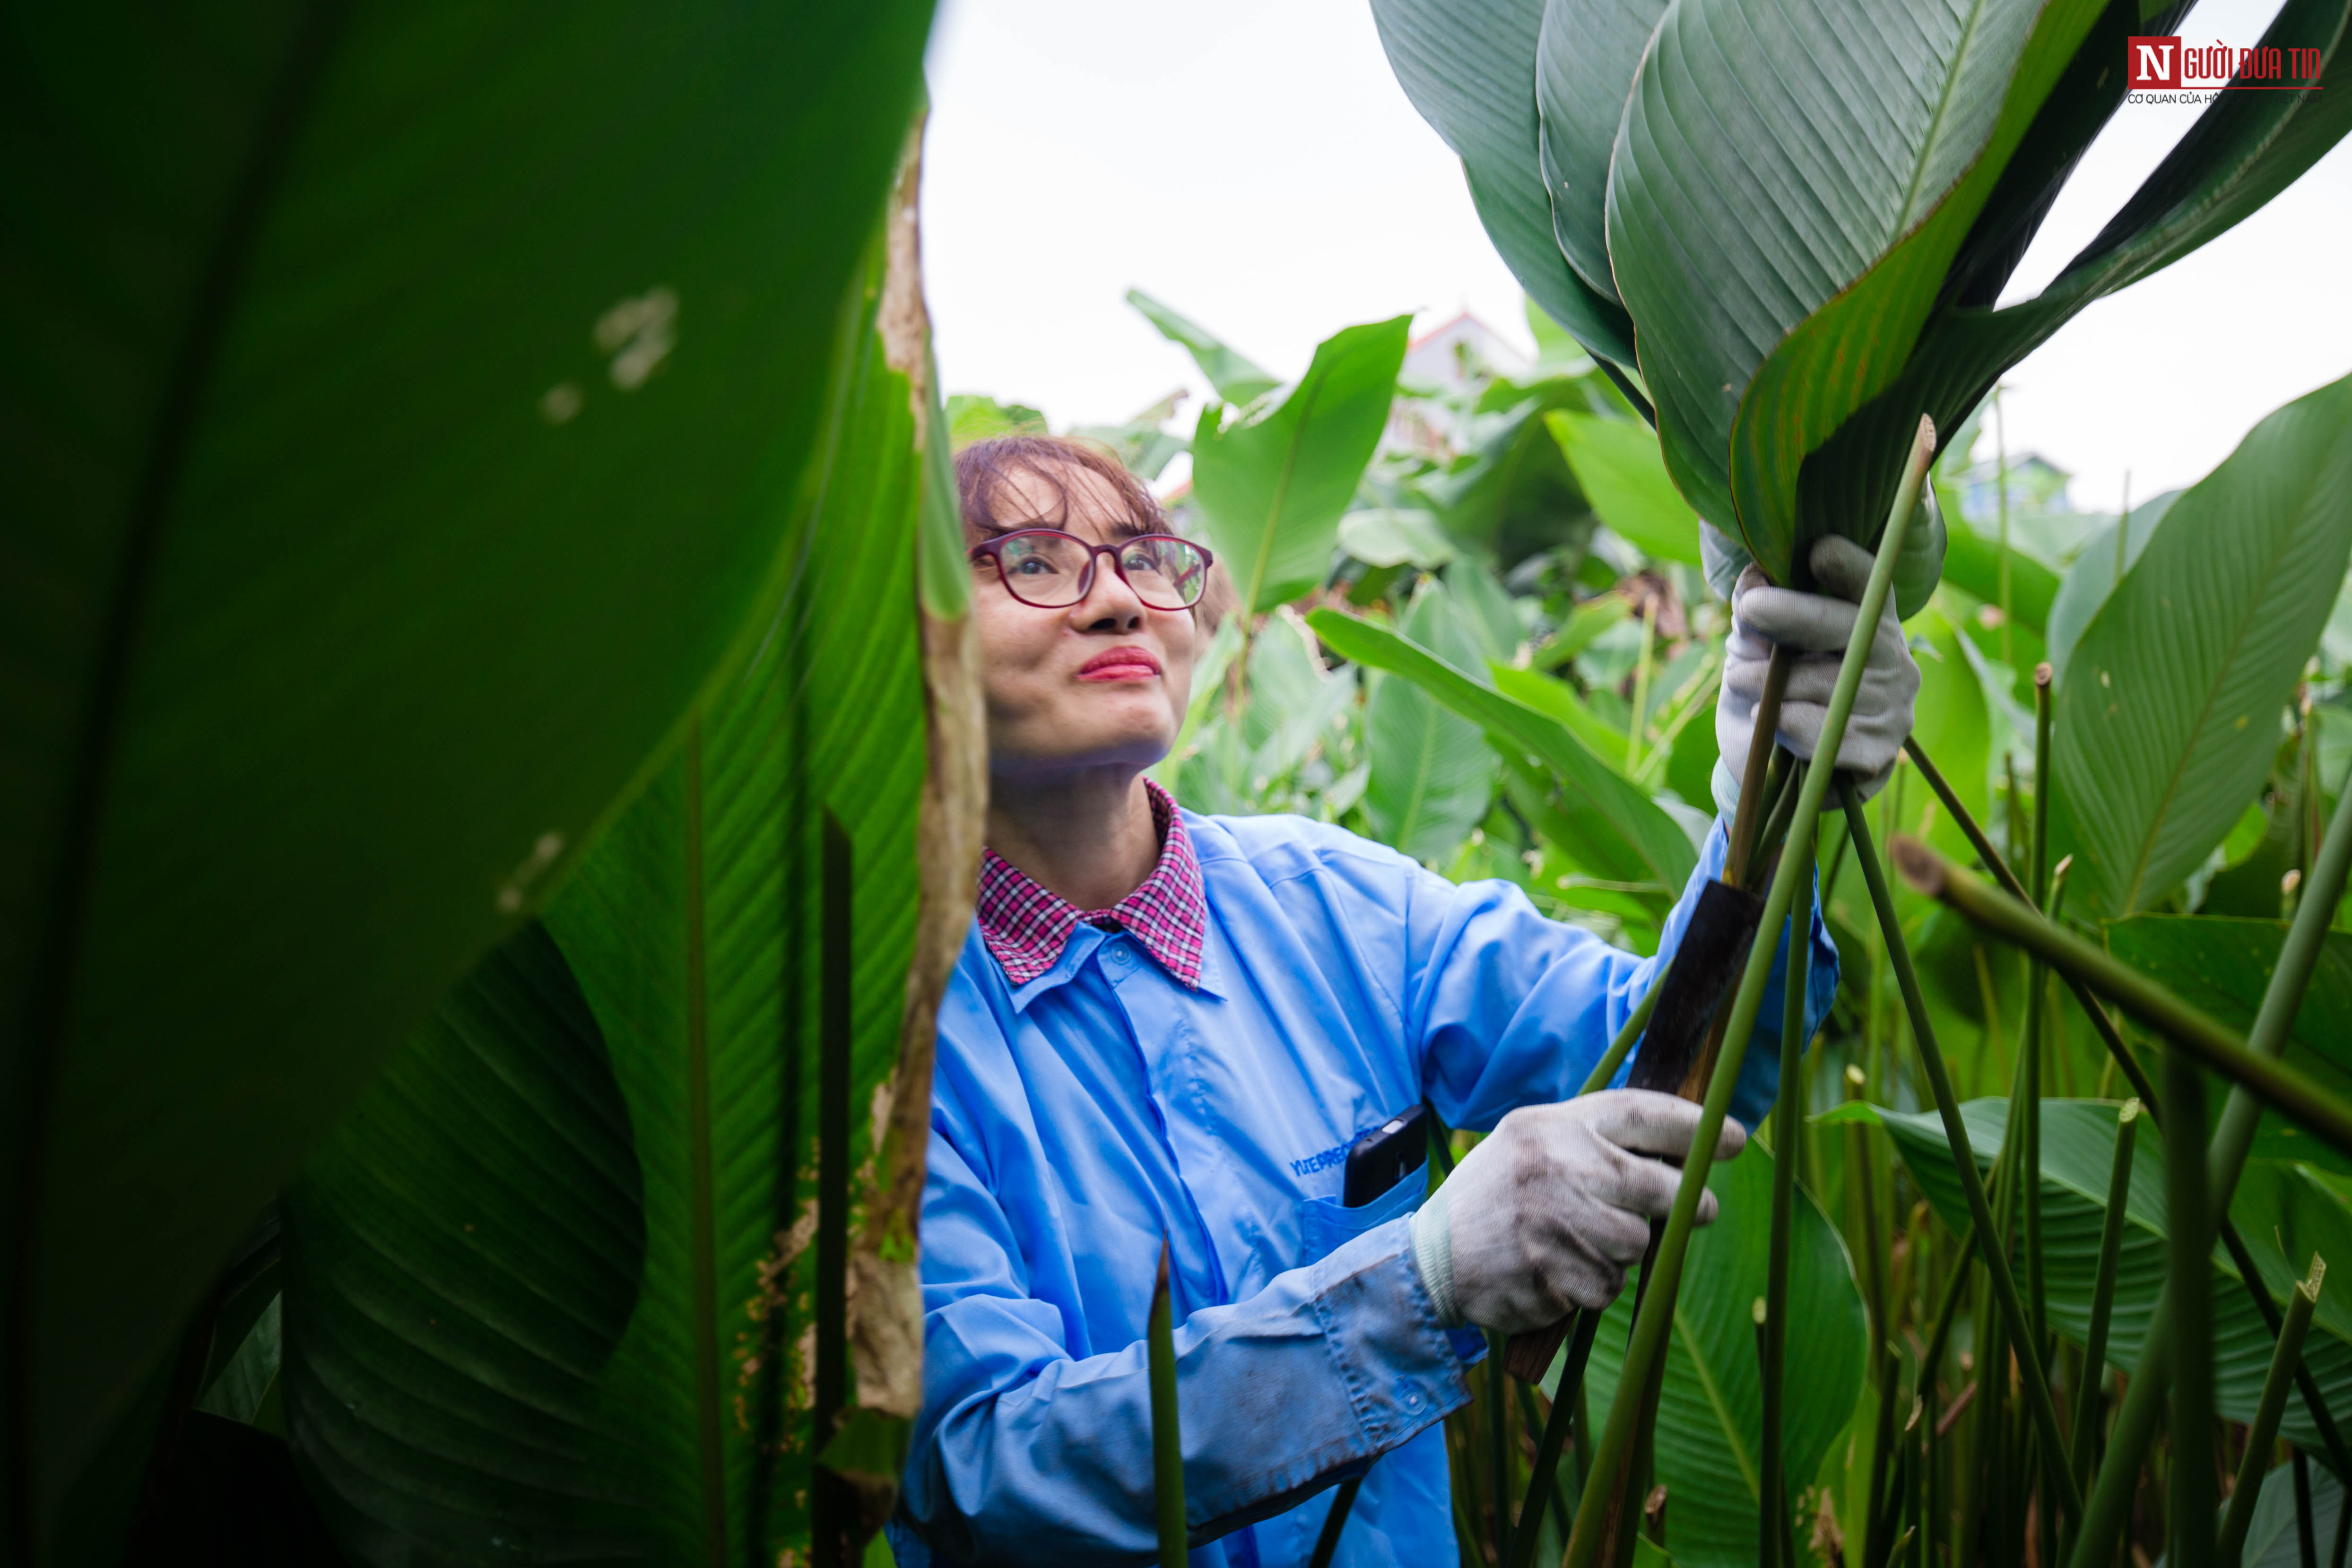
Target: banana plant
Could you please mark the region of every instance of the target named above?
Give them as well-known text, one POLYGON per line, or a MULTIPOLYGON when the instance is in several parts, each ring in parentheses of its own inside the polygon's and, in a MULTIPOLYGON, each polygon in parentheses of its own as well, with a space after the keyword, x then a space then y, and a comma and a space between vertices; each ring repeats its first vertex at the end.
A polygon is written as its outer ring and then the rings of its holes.
POLYGON ((2262 206, 2352 129, 2352 80, 2334 62, 2352 8, 2342 0, 2292 0, 2261 44, 2312 50, 2323 68, 2315 91, 2222 93, 2105 230, 2031 300, 2001 307, 1996 301, 2081 154, 2124 99, 2126 38, 2169 31, 2184 8, 2118 0, 1978 0, 1956 9, 1913 2, 1890 15, 1853 0, 1375 0, 1383 41, 1405 92, 1460 155, 1489 236, 1533 297, 1599 359, 1638 375, 1653 404, 1665 465, 1695 510, 1738 538, 1776 581, 1792 581, 1810 539, 1832 531, 1874 546, 1920 415, 1953 429, 2010 367, 2090 303, 2179 259, 2262 206))

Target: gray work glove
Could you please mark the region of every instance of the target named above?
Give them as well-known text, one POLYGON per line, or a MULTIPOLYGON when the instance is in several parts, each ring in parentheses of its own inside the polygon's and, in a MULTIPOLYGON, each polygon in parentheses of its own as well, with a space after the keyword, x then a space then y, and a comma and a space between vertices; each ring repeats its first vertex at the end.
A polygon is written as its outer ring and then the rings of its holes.
MULTIPOLYGON (((1899 618, 1907 621, 1927 604, 1939 580, 1948 548, 1948 535, 1932 484, 1922 487, 1918 510, 1906 534, 1892 580, 1891 593, 1899 618)), ((1706 580, 1717 597, 1729 601, 1742 573, 1753 559, 1739 538, 1701 520, 1702 565, 1706 580)))
MULTIPOLYGON (((1772 646, 1778 643, 1800 650, 1784 693, 1777 736, 1799 758, 1811 758, 1817 747, 1838 672, 1874 560, 1868 552, 1843 537, 1828 536, 1814 542, 1810 563, 1822 591, 1810 593, 1771 586, 1753 564, 1742 570, 1733 599, 1734 618, 1716 717, 1719 758, 1713 781, 1717 804, 1727 815, 1734 811, 1772 646)), ((1890 600, 1881 617, 1836 762, 1859 778, 1864 799, 1873 796, 1890 778, 1897 752, 1912 728, 1920 677, 1890 600)))
MULTIPOLYGON (((1628 1267, 1640 1260, 1648 1241, 1648 1218, 1668 1214, 1683 1173, 1652 1155, 1685 1156, 1696 1133, 1702 1107, 1661 1092, 1616 1089, 1511 1112, 1466 1157, 1412 1219, 1416 1265, 1442 1322, 1512 1333, 1555 1324, 1573 1307, 1601 1310, 1617 1296, 1628 1267)), ((1743 1147, 1747 1135, 1737 1121, 1726 1119, 1714 1157, 1729 1159, 1743 1147)), ((1718 1206, 1712 1192, 1702 1195, 1696 1221, 1711 1223, 1718 1206)))

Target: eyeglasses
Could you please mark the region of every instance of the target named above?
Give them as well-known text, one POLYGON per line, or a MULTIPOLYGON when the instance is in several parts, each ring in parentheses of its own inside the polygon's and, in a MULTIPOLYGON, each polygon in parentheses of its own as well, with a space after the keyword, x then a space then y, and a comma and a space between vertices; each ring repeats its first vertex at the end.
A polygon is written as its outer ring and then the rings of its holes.
POLYGON ((1037 608, 1066 608, 1083 602, 1095 584, 1097 556, 1109 556, 1114 570, 1145 606, 1160 611, 1191 609, 1204 594, 1213 557, 1209 550, 1178 536, 1145 533, 1109 545, 1097 544, 1058 529, 1031 528, 1003 534, 971 549, 970 556, 975 567, 992 560, 1007 591, 1019 601, 1037 608))

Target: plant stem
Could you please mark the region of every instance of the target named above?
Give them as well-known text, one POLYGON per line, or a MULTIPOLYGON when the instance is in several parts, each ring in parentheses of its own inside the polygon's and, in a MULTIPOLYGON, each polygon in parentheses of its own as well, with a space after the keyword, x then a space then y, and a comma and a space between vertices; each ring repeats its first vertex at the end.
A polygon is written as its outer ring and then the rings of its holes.
POLYGON ((1508 1410, 1504 1367, 1505 1339, 1500 1333, 1487 1333, 1489 1351, 1486 1367, 1485 1392, 1489 1410, 1488 1440, 1493 1514, 1493 1544, 1497 1563, 1503 1562, 1508 1552, 1511 1515, 1511 1503, 1508 1410))
POLYGON ((1188 1559, 1188 1538, 1173 1341, 1168 1243, 1164 1239, 1147 1329, 1149 1374, 1151 1405, 1156 1513, 1160 1568, 1185 1568, 1188 1559))
MULTIPOLYGON (((1917 891, 1940 900, 1971 923, 2041 956, 2061 972, 2078 978, 2245 1092, 2244 1138, 2250 1139, 2260 1100, 2347 1154, 2352 1154, 2352 1107, 2290 1064, 2256 1050, 2165 987, 1958 869, 1917 841, 1905 838, 1895 846, 1899 870, 1917 891)), ((2283 951, 2279 972, 2284 972, 2289 956, 2283 951)))
POLYGON ((1776 644, 1768 663, 1764 686, 1755 710, 1749 752, 1744 763, 1738 800, 1728 837, 1725 881, 1735 885, 1744 885, 1757 824, 1769 802, 1766 799, 1769 770, 1777 752, 1777 726, 1795 654, 1790 650, 1776 644))
POLYGON ((2084 1359, 2074 1413, 2072 1471, 2078 1488, 2088 1487, 2095 1446, 2098 1391, 2105 1379, 2105 1353, 2110 1327, 2141 1102, 2129 1100, 2118 1111, 2116 1136, 2084 1359))
MULTIPOLYGON (((1921 1068, 1933 1092, 1970 1211, 1980 1238, 2000 1238, 2004 1233, 1996 1224, 1907 949, 1902 942, 1890 891, 1871 841, 1860 803, 1848 785, 1845 793, 1847 816, 1909 1014, 1921 1068)), ((2032 1343, 2030 1322, 2003 1245, 1983 1245, 1979 1249, 2021 1369, 2029 1407, 2055 1491, 2063 1497, 2069 1518, 2080 1513, 2081 1500, 2063 1465, 2065 1449, 2038 1347, 2032 1343)), ((1904 850, 1916 846, 1915 840, 1897 840, 1898 861, 1904 850)))
POLYGON ((2166 1292, 2171 1305, 2172 1381, 2168 1465, 2168 1561, 2177 1568, 2206 1568, 2213 1560, 2215 1498, 2209 1202, 2202 1136, 2204 1084, 2194 1056, 2174 1045, 2165 1052, 2166 1091, 2174 1113, 2163 1126, 2167 1172, 2168 1271, 2166 1292))
MULTIPOLYGON (((2275 1337, 2284 1327, 2280 1311, 2261 1283, 2261 1272, 2235 1226, 2225 1217, 2219 1223, 2218 1231, 2265 1327, 2275 1337)), ((2340 1474, 2352 1474, 2352 1458, 2331 1416, 2315 1379, 2307 1364, 2298 1362, 2295 1367, 2296 1386, 2331 1460, 2340 1474)))
POLYGON ((1361 1485, 1363 1478, 1356 1475, 1341 1482, 1319 1533, 1309 1568, 1329 1568, 1342 1531, 1361 1485))
POLYGON ((1645 716, 1652 669, 1653 646, 1658 599, 1654 595, 1647 599, 1643 611, 1641 642, 1634 680, 1632 711, 1629 717, 1625 765, 1629 774, 1638 768, 1641 758, 1641 741, 1645 727, 1645 716))
POLYGON ((2000 385, 1997 382, 1992 394, 1996 438, 1996 468, 1999 528, 1999 560, 1998 587, 2001 621, 2000 636, 2001 664, 2013 667, 2011 623, 2013 612, 2011 585, 2009 475, 2006 458, 2005 430, 2000 401, 2000 385))
POLYGON ((2242 1557, 2255 1500, 2262 1487, 2266 1459, 2275 1441, 2278 1426, 2324 1277, 2326 1263, 2315 1254, 2307 1276, 2292 1291, 2222 1523, 2215 1556, 2225 1568, 2235 1568, 2242 1557))
MULTIPOLYGON (((2024 1240, 2034 1343, 2038 1354, 2049 1354, 2041 1184, 2041 1098, 2043 1089, 2044 1039, 2049 1009, 2043 966, 2037 962, 2029 966, 2024 1044, 2025 1119, 2022 1155, 2027 1176, 2019 1187, 2023 1202, 2024 1240)), ((2048 910, 2050 894, 2048 819, 2051 793, 2052 666, 2044 661, 2033 672, 2036 722, 2035 778, 2032 825, 2032 888, 2035 908, 2048 910)))
MULTIPOLYGON (((1633 1445, 1643 1391, 1664 1350, 1668 1321, 1696 1212, 1777 953, 1761 933, 1777 932, 1789 916, 1799 881, 1811 882, 1812 864, 1806 856, 1786 855, 1775 872, 1729 1015, 1724 1048, 1716 1063, 1659 1252, 1654 1279, 1648 1280, 1592 1468, 1602 1479, 1620 1476, 1633 1445)), ((1801 840, 1811 838, 1827 794, 1870 649, 1887 601, 1895 561, 1934 442, 1933 425, 1923 415, 1862 601, 1826 713, 1817 752, 1822 765, 1807 768, 1790 831, 1801 840)), ((1617 1489, 1605 1481, 1587 1489, 1566 1556, 1564 1568, 1592 1568, 1601 1545, 1605 1497, 1617 1489)))
MULTIPOLYGON (((1989 838, 1914 739, 1906 740, 1906 750, 1960 828, 1986 868, 2013 898, 2028 902, 2028 892, 1990 842, 1989 838)), ((2109 1015, 2088 988, 2070 977, 2063 976, 2078 1003, 2092 1020, 2114 1061, 2124 1073, 2151 1120, 2161 1122, 2160 1104, 2153 1083, 2128 1048, 2109 1015)))
POLYGON ((1574 1422, 1575 1408, 1580 1403, 1583 1374, 1602 1313, 1581 1311, 1575 1314, 1575 1328, 1548 1418, 1544 1423, 1528 1494, 1503 1562, 1510 1568, 1528 1568, 1534 1560, 1546 1501, 1557 1492, 1555 1479, 1562 1449, 1574 1422))
MULTIPOLYGON (((2113 1558, 2130 1511, 2139 1469, 2167 1394, 2172 1319, 2168 1293, 2160 1294, 2142 1343, 2142 1352, 2111 1431, 2109 1455, 2099 1472, 2069 1559, 2070 1568, 2103 1568, 2113 1558)), ((2308 893, 2283 946, 2248 1040, 2249 1049, 2268 1060, 2280 1056, 2352 863, 2352 800, 2342 797, 2313 868, 2308 893)), ((2251 1146, 2257 1113, 2252 1096, 2240 1088, 2231 1093, 2206 1150, 2213 1212, 2224 1215, 2251 1146)), ((2352 1507, 2346 1508, 2339 1528, 2339 1552, 2352 1526, 2352 1507)))
MULTIPOLYGON (((1774 1115, 1774 1172, 1765 1315, 1762 1326, 1759 1563, 1769 1564, 1789 1560, 1785 1549, 1789 1513, 1782 1447, 1786 1323, 1796 1145, 1801 1134, 1801 1109, 1795 1095, 1806 1044, 1805 1010, 1809 982, 1810 933, 1800 935, 1792 919, 1789 928, 1789 958, 1785 978, 1779 1092, 1774 1115)), ((1814 858, 1815 847, 1810 837, 1801 849, 1808 862, 1814 858)))

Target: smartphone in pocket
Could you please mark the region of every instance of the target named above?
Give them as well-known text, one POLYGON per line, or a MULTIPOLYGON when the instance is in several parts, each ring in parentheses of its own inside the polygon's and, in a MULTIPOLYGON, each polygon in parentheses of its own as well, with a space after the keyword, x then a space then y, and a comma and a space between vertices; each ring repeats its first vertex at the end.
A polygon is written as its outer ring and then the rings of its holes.
POLYGON ((1422 1170, 1428 1150, 1426 1107, 1418 1104, 1360 1136, 1349 1148, 1345 1168, 1342 1202, 1346 1207, 1360 1207, 1382 1197, 1408 1175, 1422 1170))

